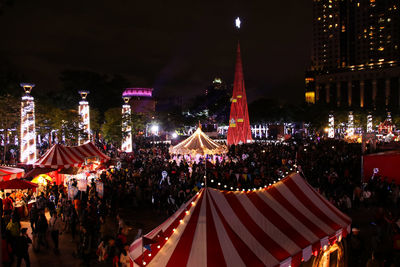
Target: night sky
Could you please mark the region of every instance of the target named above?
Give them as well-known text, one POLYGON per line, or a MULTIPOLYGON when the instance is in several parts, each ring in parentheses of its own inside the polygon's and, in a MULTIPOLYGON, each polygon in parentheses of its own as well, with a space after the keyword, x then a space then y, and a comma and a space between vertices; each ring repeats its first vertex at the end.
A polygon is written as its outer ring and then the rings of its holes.
POLYGON ((154 87, 156 97, 177 96, 189 97, 202 93, 216 75, 220 76, 229 84, 233 83, 236 45, 240 38, 246 87, 250 101, 262 97, 279 99, 298 103, 303 100, 304 84, 304 70, 309 62, 311 47, 312 0, 268 1, 193 1, 81 0, 56 1, 52 0, 14 0, 12 6, 5 6, 0 17, 0 63, 8 62, 37 85, 35 89, 47 91, 60 90, 59 73, 66 69, 92 71, 107 74, 121 74, 131 82, 132 87, 154 87), (242 17, 242 28, 239 34, 234 28, 234 20, 236 16, 242 17))

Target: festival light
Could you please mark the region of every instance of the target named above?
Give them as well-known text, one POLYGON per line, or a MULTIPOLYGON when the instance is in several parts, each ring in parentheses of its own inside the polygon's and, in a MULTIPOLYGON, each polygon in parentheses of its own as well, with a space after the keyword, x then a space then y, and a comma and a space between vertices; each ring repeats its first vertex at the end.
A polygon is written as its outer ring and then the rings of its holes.
POLYGON ((81 117, 80 128, 88 135, 84 137, 86 138, 81 138, 79 135, 78 141, 79 145, 83 144, 89 141, 90 141, 90 121, 89 104, 87 100, 86 101, 87 96, 90 92, 86 90, 82 90, 78 92, 80 93, 82 99, 79 103, 79 114, 81 117))
POLYGON ((132 152, 132 136, 130 123, 131 107, 129 104, 130 97, 123 97, 124 103, 124 104, 122 108, 122 131, 124 135, 122 142, 121 149, 124 152, 128 152, 126 153, 132 152))
POLYGON ((22 97, 21 106, 21 136, 20 151, 21 149, 20 159, 21 163, 25 163, 30 164, 36 162, 36 142, 35 121, 34 98, 30 95, 32 88, 36 85, 25 83, 21 83, 20 85, 24 90, 26 94, 22 97))
POLYGON ((348 117, 348 127, 347 131, 348 137, 352 137, 353 136, 355 132, 354 125, 354 116, 352 111, 350 111, 348 117))
POLYGON ((235 21, 235 25, 237 29, 240 29, 241 23, 241 21, 239 17, 237 17, 235 21))
POLYGON ((151 131, 152 135, 158 135, 159 131, 159 126, 156 124, 155 124, 151 126, 151 131))
POLYGON ((373 131, 373 127, 372 116, 370 113, 367 117, 367 133, 371 133, 373 131))
POLYGON ((334 138, 335 134, 334 127, 334 118, 333 114, 329 114, 328 126, 329 128, 328 133, 328 137, 330 138, 334 138))
POLYGON ((387 120, 389 123, 393 123, 392 122, 391 112, 387 112, 387 120))

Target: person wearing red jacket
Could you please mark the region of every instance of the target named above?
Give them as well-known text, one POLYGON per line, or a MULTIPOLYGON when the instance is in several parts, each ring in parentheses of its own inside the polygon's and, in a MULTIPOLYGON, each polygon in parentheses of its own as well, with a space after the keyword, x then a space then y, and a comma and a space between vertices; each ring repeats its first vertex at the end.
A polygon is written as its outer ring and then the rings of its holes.
POLYGON ((6 197, 7 198, 3 199, 3 209, 4 215, 11 215, 13 208, 13 202, 11 198, 10 197, 10 193, 7 193, 6 197))

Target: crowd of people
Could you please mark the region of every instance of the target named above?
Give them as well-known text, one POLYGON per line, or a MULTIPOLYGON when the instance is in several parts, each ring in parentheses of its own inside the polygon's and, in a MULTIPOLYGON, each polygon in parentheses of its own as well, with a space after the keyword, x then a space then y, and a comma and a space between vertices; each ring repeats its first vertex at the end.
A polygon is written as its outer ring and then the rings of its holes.
POLYGON ((398 263, 398 255, 400 247, 393 246, 383 254, 380 250, 383 244, 393 241, 400 236, 396 223, 399 215, 397 211, 400 204, 399 197, 399 186, 377 175, 364 184, 361 179, 361 149, 359 144, 349 144, 342 141, 305 139, 282 142, 255 143, 230 147, 227 155, 219 155, 206 163, 204 159, 192 161, 168 153, 168 145, 143 142, 136 143, 133 154, 121 154, 112 146, 101 147, 116 161, 120 162, 119 166, 102 173, 99 178, 104 185, 104 197, 97 194, 95 185, 88 186, 86 192, 81 192, 72 199, 68 198, 67 190, 62 186, 48 186, 47 191, 40 196, 30 210, 28 217, 32 233, 29 237, 25 228, 21 228, 20 219, 7 199, 3 199, 4 210, 2 220, 3 251, 8 257, 3 257, 3 262, 9 264, 16 259, 18 264, 23 258, 28 266, 29 260, 28 247, 31 242, 34 252, 51 247, 55 254, 62 253, 59 249, 59 236, 67 234, 77 244, 74 257, 79 258, 85 266, 94 263, 107 266, 129 266, 129 245, 140 233, 139 229, 132 229, 131 218, 123 218, 119 211, 134 209, 139 210, 151 207, 160 217, 167 218, 204 186, 206 177, 208 186, 229 190, 251 189, 267 186, 293 172, 297 172, 332 203, 345 212, 351 215, 358 210, 367 209, 374 215, 371 225, 374 231, 368 246, 356 224, 348 240, 349 260, 353 266, 365 266, 366 263, 383 262, 388 266, 398 263))

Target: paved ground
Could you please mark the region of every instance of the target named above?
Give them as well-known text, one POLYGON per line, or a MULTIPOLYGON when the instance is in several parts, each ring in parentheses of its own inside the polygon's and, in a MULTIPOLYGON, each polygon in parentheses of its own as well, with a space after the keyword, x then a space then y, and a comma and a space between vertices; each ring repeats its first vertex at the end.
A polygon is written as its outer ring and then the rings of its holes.
MULTIPOLYGON (((81 266, 81 261, 73 256, 73 253, 76 249, 76 243, 71 241, 71 235, 68 233, 64 233, 60 236, 59 245, 59 253, 54 253, 52 241, 49 235, 48 239, 50 247, 47 249, 42 247, 39 252, 34 252, 31 245, 29 249, 31 262, 31 266, 36 267, 49 266, 64 267, 81 266)), ((132 242, 137 233, 138 229, 143 229, 143 233, 147 233, 167 218, 167 214, 162 214, 155 212, 150 209, 124 209, 121 214, 127 224, 129 224, 132 228, 128 237, 128 242, 132 242)), ((351 212, 351 216, 353 219, 353 225, 357 225, 361 229, 360 233, 366 245, 366 250, 370 250, 369 245, 371 241, 370 238, 373 231, 374 227, 371 223, 375 219, 373 218, 374 210, 370 209, 361 208, 359 210, 351 212)), ((109 218, 107 223, 110 227, 113 233, 116 223, 113 218, 109 218)), ((28 228, 28 233, 31 237, 30 225, 27 221, 22 221, 22 227, 28 228)), ((92 266, 100 266, 94 258, 91 265, 92 266)), ((385 244, 381 249, 386 249, 389 244, 385 244)), ((16 266, 15 261, 13 266, 16 266)))
MULTIPOLYGON (((54 246, 50 236, 47 237, 49 245, 49 248, 40 247, 40 251, 34 251, 31 245, 29 249, 30 258, 32 267, 41 267, 45 266, 58 267, 70 267, 81 266, 81 260, 74 257, 73 254, 77 247, 76 242, 73 242, 70 233, 62 233, 59 238, 59 253, 55 253, 53 250, 54 246)), ((132 242, 137 233, 138 229, 143 229, 143 233, 147 233, 158 225, 167 217, 165 214, 161 214, 154 212, 150 209, 136 210, 138 209, 124 209, 121 213, 122 218, 132 227, 128 237, 128 242, 132 242)), ((111 227, 110 231, 114 233, 116 222, 113 218, 109 218, 107 224, 111 227)), ((28 228, 28 234, 31 238, 32 236, 31 230, 29 221, 21 221, 22 227, 28 228)), ((91 266, 101 266, 94 258, 91 263, 91 266)), ((45 216, 49 219, 48 212, 45 216)), ((16 260, 12 266, 16 266, 16 260)), ((76 237, 76 241, 80 238, 76 237)), ((23 262, 21 266, 25 266, 23 262)))

